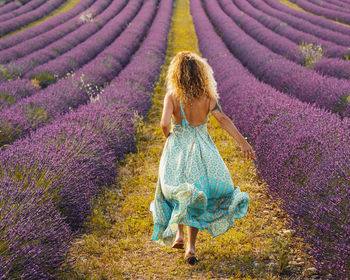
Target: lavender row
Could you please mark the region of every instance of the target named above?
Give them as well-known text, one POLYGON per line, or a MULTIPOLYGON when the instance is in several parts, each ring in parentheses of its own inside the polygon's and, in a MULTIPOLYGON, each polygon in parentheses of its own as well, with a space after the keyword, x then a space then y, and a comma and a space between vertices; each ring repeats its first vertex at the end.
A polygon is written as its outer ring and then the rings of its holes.
POLYGON ((19 7, 16 2, 10 2, 6 4, 2 3, 2 5, 0 5, 0 15, 7 13, 16 9, 19 7))
POLYGON ((297 63, 304 64, 305 56, 294 41, 294 40, 298 43, 306 42, 316 44, 321 44, 326 46, 326 55, 331 56, 337 56, 342 57, 346 55, 350 55, 350 49, 343 47, 336 46, 335 44, 321 40, 311 35, 300 32, 290 27, 281 25, 281 22, 258 12, 243 0, 234 0, 235 4, 230 0, 220 1, 224 11, 247 33, 256 40, 262 44, 263 44, 276 53, 280 54, 297 63), (268 25, 269 29, 264 26, 268 25), (284 34, 288 39, 284 38, 284 34), (293 39, 293 41, 287 40, 289 39, 293 39), (240 8, 239 10, 236 5, 240 8))
MULTIPOLYGON (((260 43, 264 45, 276 53, 283 55, 287 58, 300 64, 304 63, 304 56, 298 47, 298 45, 291 41, 283 37, 268 29, 263 25, 250 16, 251 14, 244 9, 235 1, 237 6, 242 10, 240 10, 233 4, 231 0, 225 1, 219 1, 220 4, 225 13, 235 21, 237 25, 249 35, 260 43)), ((319 39, 313 38, 315 42, 319 39)))
MULTIPOLYGON (((324 27, 321 27, 312 23, 307 19, 302 19, 286 13, 285 11, 281 11, 271 8, 269 5, 262 1, 248 0, 248 2, 257 9, 273 17, 273 21, 274 20, 278 19, 287 24, 298 30, 300 30, 304 32, 334 43, 341 46, 350 46, 350 31, 347 35, 344 33, 341 34, 337 31, 333 31, 328 29, 324 27)), ((288 29, 292 29, 291 27, 288 29)))
MULTIPOLYGON (((340 120, 339 116, 284 94, 257 80, 234 58, 210 23, 199 0, 193 0, 190 5, 200 48, 203 56, 207 58, 214 71, 224 112, 233 120, 243 135, 247 135, 256 152, 258 173, 266 180, 270 192, 273 198, 283 198, 281 206, 291 217, 288 226, 295 229, 297 234, 312 246, 306 248, 317 261, 316 265, 319 270, 332 273, 336 279, 345 279, 350 257, 350 229, 345 221, 349 214, 350 206, 347 202, 350 198, 349 188, 350 132, 350 124, 349 119, 340 120)), ((209 5, 212 0, 206 1, 209 13, 209 5)))
MULTIPOLYGON (((0 279, 53 279, 54 271, 64 259, 63 255, 68 251, 71 241, 73 241, 73 236, 69 227, 66 223, 64 218, 55 207, 52 199, 47 197, 46 186, 40 184, 40 180, 48 182, 50 178, 44 174, 36 181, 18 182, 7 175, 0 176, 0 187, 1 185, 0 200, 2 205, 0 219, 0 237, 1 241, 0 256, 0 279), (22 187, 26 184, 25 188, 22 187)), ((32 175, 27 171, 24 175, 29 177, 32 175)))
POLYGON ((0 15, 7 13, 19 8, 23 5, 31 1, 31 0, 14 1, 8 0, 2 0, 0 3, 0 15))
MULTIPOLYGON (((129 17, 118 15, 125 6, 127 2, 126 0, 120 0, 114 1, 110 0, 99 2, 100 4, 96 10, 98 16, 92 21, 79 26, 72 32, 60 39, 50 44, 44 45, 45 47, 17 60, 11 61, 10 63, 3 66, 6 74, 0 75, 1 80, 12 79, 22 77, 27 73, 36 67, 44 64, 49 61, 66 54, 68 55, 72 53, 72 58, 65 58, 74 60, 74 55, 77 55, 82 43, 85 45, 90 45, 90 49, 96 47, 95 55, 98 53, 102 46, 106 46, 109 42, 100 41, 96 41, 96 36, 102 36, 95 34, 103 33, 106 28, 106 25, 114 19, 114 23, 122 25, 115 29, 117 33, 128 21, 129 17), (77 50, 73 54, 73 50, 77 50), (120 20, 122 16, 122 22, 120 20)), ((44 40, 37 40, 38 36, 29 41, 29 42, 33 40, 35 43, 28 46, 29 51, 34 46, 41 45, 44 40)), ((57 37, 57 33, 53 30, 53 38, 57 37)), ((11 49, 7 49, 5 54, 6 56, 11 49)), ((109 40, 113 40, 112 36, 109 40)), ((68 68, 66 72, 70 72, 68 68)), ((52 40, 50 36, 49 41, 52 40)), ((23 46, 17 45, 21 48, 23 46)), ((130 8, 126 10, 129 11, 130 8)))
POLYGON ((216 1, 207 2, 209 16, 213 22, 222 34, 222 38, 227 44, 232 53, 256 76, 261 80, 271 85, 277 89, 285 92, 303 101, 314 103, 321 107, 326 108, 343 116, 347 116, 346 108, 349 105, 346 99, 349 95, 350 89, 350 84, 345 80, 341 80, 331 77, 326 77, 319 74, 312 70, 288 60, 282 56, 274 53, 264 46, 261 45, 242 31, 222 10, 216 1))
POLYGON ((53 0, 49 2, 47 2, 41 6, 39 8, 27 13, 17 17, 8 20, 1 23, 2 27, 0 30, 0 36, 3 36, 32 22, 48 14, 57 8, 66 1, 64 0, 53 0))
POLYGON ((109 5, 108 1, 103 1, 89 0, 85 2, 88 6, 89 5, 87 10, 64 23, 58 26, 31 39, 26 40, 21 42, 10 48, 0 51, 0 63, 4 64, 24 56, 28 55, 38 49, 44 48, 51 43, 63 37, 69 33, 74 31, 86 22, 81 18, 84 16, 89 15, 93 18, 109 5), (93 5, 89 7, 92 3, 93 5))
POLYGON ((326 9, 329 10, 339 11, 341 12, 348 13, 350 12, 350 8, 349 8, 346 6, 340 7, 329 2, 325 2, 317 0, 308 0, 308 2, 310 2, 316 5, 326 9))
POLYGON ((6 14, 4 15, 0 15, 0 22, 4 22, 5 21, 21 15, 34 10, 45 3, 47 1, 43 0, 32 0, 14 11, 6 14))
MULTIPOLYGON (((320 73, 326 75, 337 77, 337 78, 350 80, 350 62, 339 59, 334 59, 324 58, 319 61, 319 62, 311 64, 311 68, 320 73)), ((350 112, 349 111, 344 115, 350 116, 350 112)), ((347 102, 350 102, 349 98, 347 102)))
MULTIPOLYGON (((103 92, 100 99, 64 116, 62 120, 57 120, 52 124, 37 131, 29 138, 18 141, 8 149, 2 153, 1 158, 6 157, 10 160, 5 172, 9 172, 11 166, 26 171, 25 167, 34 163, 33 169, 36 173, 49 173, 46 178, 32 180, 31 188, 41 184, 49 183, 51 189, 56 189, 71 201, 75 198, 73 209, 84 209, 86 217, 90 212, 90 203, 92 198, 98 194, 103 183, 110 184, 115 180, 116 174, 115 161, 121 160, 126 152, 134 151, 135 143, 135 133, 133 117, 135 109, 128 109, 135 101, 131 98, 120 101, 119 95, 128 96, 134 95, 136 99, 148 96, 147 103, 140 104, 139 110, 146 112, 149 108, 150 95, 153 90, 154 83, 160 71, 166 48, 166 41, 169 28, 172 9, 172 0, 162 0, 159 5, 158 12, 145 40, 128 65, 113 82, 113 84, 128 84, 128 87, 120 88, 121 91, 110 90, 103 92), (33 160, 28 151, 34 149, 39 149, 36 154, 38 161, 33 160), (62 171, 67 159, 69 166, 62 171), (60 161, 56 166, 51 166, 56 160, 60 161), (52 143, 47 149, 45 143, 52 143), (97 174, 101 181, 95 180, 97 174), (70 174, 74 169, 76 174, 70 174), (84 182, 89 184, 84 187, 84 182)), ((22 196, 26 196, 32 201, 30 214, 35 215, 45 223, 42 230, 38 227, 34 228, 33 235, 37 236, 37 244, 30 244, 30 249, 20 255, 26 257, 17 259, 16 255, 6 252, 5 256, 11 260, 10 265, 15 264, 18 270, 12 270, 0 265, 0 275, 17 273, 26 279, 46 278, 54 274, 56 268, 65 260, 63 255, 67 248, 63 241, 72 235, 69 230, 64 234, 66 224, 57 218, 54 223, 49 223, 55 216, 49 213, 40 212, 40 200, 32 199, 30 190, 24 190, 21 186, 26 183, 24 179, 18 179, 16 190, 22 190, 22 196), (46 238, 44 232, 51 232, 51 238, 46 242, 47 246, 42 248, 46 238), (29 269, 33 263, 37 264, 37 271, 31 271, 29 269), (41 249, 40 259, 35 254, 41 249), (45 266, 48 261, 52 262, 52 266, 45 266), (59 253, 52 254, 55 247, 59 253), (45 254, 49 260, 44 259, 45 254), (57 228, 52 227, 57 224, 57 228)), ((24 225, 32 226, 29 222, 23 223, 13 223, 9 229, 13 232, 19 232, 24 225)), ((2 232, 5 240, 14 244, 17 249, 23 244, 13 242, 19 234, 7 240, 6 232, 2 232)), ((15 194, 14 189, 8 189, 8 196, 15 194)), ((14 197, 14 203, 22 204, 14 197)), ((20 218, 22 213, 17 213, 16 218, 20 218)), ((23 234, 24 238, 30 239, 27 234, 23 234)), ((66 209, 69 214, 72 209, 66 209)), ((5 209, 10 212, 10 207, 5 209)), ((58 201, 54 200, 56 206, 58 201)))
MULTIPOLYGON (((3 109, 0 113, 0 146, 10 143, 34 130, 45 125, 60 115, 89 101, 89 98, 93 98, 97 90, 113 79, 127 63, 147 31, 147 27, 151 22, 156 9, 155 5, 155 1, 147 1, 140 10, 141 0, 131 0, 128 4, 135 12, 139 10, 138 14, 118 38, 110 44, 93 60, 80 69, 68 78, 60 80, 59 82, 9 107, 3 109)), ((117 25, 113 24, 111 28, 116 29, 117 25)))
MULTIPOLYGON (((54 59, 50 60, 46 63, 38 66, 25 74, 24 77, 31 79, 39 76, 43 74, 53 76, 59 78, 72 71, 78 69, 95 57, 109 45, 123 31, 139 10, 141 4, 139 0, 137 1, 126 1, 127 5, 119 14, 106 23, 105 23, 103 27, 99 29, 99 24, 94 25, 93 30, 100 31, 91 36, 86 41, 81 42, 79 38, 76 42, 76 47, 54 59)), ((104 14, 101 14, 99 18, 103 18, 104 14)), ((85 30, 89 31, 91 30, 83 29, 85 30)))
POLYGON ((324 46, 326 50, 326 55, 330 57, 343 57, 349 54, 349 48, 346 46, 350 46, 350 36, 346 36, 314 25, 304 20, 289 16, 284 13, 272 10, 265 2, 253 0, 245 0, 243 1, 235 1, 236 5, 240 7, 265 26, 299 44, 304 41, 324 46))
MULTIPOLYGON (((15 1, 3 1, 0 5, 0 15, 2 15, 12 11, 19 8, 22 5, 19 2, 15 1)), ((31 1, 29 0, 27 1, 22 1, 25 2, 31 1)))
POLYGON ((323 56, 336 57, 345 57, 350 55, 350 49, 321 40, 313 36, 299 31, 284 24, 279 20, 266 15, 257 10, 244 0, 234 0, 235 4, 242 10, 240 10, 230 1, 221 2, 224 10, 228 15, 244 29, 244 31, 260 43, 264 45, 276 53, 282 55, 299 64, 305 65, 312 64, 313 69, 322 74, 331 76, 342 79, 350 79, 349 72, 350 62, 336 58, 328 59, 323 56), (305 42, 313 44, 313 49, 303 45, 305 42), (317 49, 317 45, 322 45, 322 51, 317 49), (283 37, 286 37, 294 42, 292 42, 283 37), (269 28, 268 30, 264 26, 269 28), (301 44, 296 45, 295 43, 301 44))
MULTIPOLYGON (((2 0, 0 3, 0 8, 4 7, 9 4, 15 2, 11 0, 2 0)), ((18 1, 17 4, 18 5, 22 5, 27 3, 28 2, 32 0, 20 0, 22 1, 18 1)))
POLYGON ((15 103, 20 99, 33 95, 38 89, 38 85, 35 84, 28 80, 22 79, 24 80, 18 80, 12 81, 5 83, 0 83, 0 110, 15 103))
POLYGON ((36 26, 28 29, 0 40, 0 50, 4 50, 24 41, 34 37, 38 35, 48 31, 60 25, 65 23, 72 18, 89 7, 96 0, 87 0, 85 1, 81 1, 71 9, 69 11, 60 14, 52 18, 51 18, 36 26))
MULTIPOLYGON (((86 23, 74 32, 58 41, 48 46, 44 49, 39 50, 28 56, 20 60, 15 61, 7 65, 6 72, 0 73, 0 77, 4 80, 13 79, 16 75, 21 76, 28 71, 35 67, 39 63, 43 63, 48 60, 57 57, 60 53, 64 53, 68 49, 74 47, 74 42, 78 45, 79 43, 100 30, 100 33, 103 29, 98 28, 103 25, 114 17, 119 14, 121 10, 125 7, 127 0, 114 1, 111 5, 109 0, 103 0, 104 4, 103 6, 99 1, 96 4, 100 3, 99 8, 103 9, 106 5, 110 4, 95 20, 99 23, 99 27, 95 22, 91 23, 86 23)), ((25 96, 29 96, 36 92, 39 92, 42 87, 46 87, 50 84, 56 82, 56 78, 52 76, 42 75, 33 80, 39 85, 33 93, 31 87, 26 90, 28 94, 24 95, 20 92, 14 91, 11 92, 10 100, 16 101, 16 102, 25 96)), ((14 84, 18 83, 21 85, 29 80, 26 78, 24 79, 17 79, 12 82, 14 84)), ((15 91, 16 86, 12 87, 15 91)), ((95 11, 99 13, 99 10, 95 11)))
POLYGON ((340 7, 350 9, 350 3, 345 2, 338 0, 327 0, 328 3, 335 5, 338 7, 340 7))
MULTIPOLYGON (((276 16, 277 16, 276 10, 277 11, 283 12, 286 18, 287 17, 299 18, 305 20, 305 22, 309 22, 322 27, 341 34, 345 35, 350 36, 350 30, 349 28, 339 24, 331 21, 322 17, 310 14, 304 12, 298 11, 283 4, 278 1, 270 0, 263 0, 263 1, 275 10, 276 16)), ((285 19, 279 18, 283 21, 285 19)))
POLYGON ((344 12, 336 11, 334 11, 317 6, 305 0, 291 0, 291 1, 307 11, 317 15, 326 17, 326 18, 334 20, 345 23, 350 24, 350 15, 344 12))

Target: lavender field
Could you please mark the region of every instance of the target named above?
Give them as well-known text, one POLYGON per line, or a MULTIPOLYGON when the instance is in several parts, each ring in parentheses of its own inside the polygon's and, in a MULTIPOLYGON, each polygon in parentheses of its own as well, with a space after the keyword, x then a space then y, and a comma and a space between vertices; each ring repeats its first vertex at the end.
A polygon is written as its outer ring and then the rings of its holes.
POLYGON ((69 10, 52 17, 33 27, 29 25, 56 11, 70 0, 2 0, 0 7, 0 279, 333 279, 350 280, 350 0, 77 0, 69 10), (233 230, 214 240, 205 236, 199 241, 209 243, 198 248, 203 259, 198 268, 188 268, 181 258, 162 250, 150 242, 152 220, 147 206, 152 199, 157 178, 157 169, 164 142, 159 125, 165 91, 164 79, 171 58, 180 50, 190 50, 202 55, 213 68, 223 110, 255 149, 257 159, 253 162, 243 159, 236 144, 224 137, 212 119, 209 130, 234 178, 252 197, 251 213, 233 230))

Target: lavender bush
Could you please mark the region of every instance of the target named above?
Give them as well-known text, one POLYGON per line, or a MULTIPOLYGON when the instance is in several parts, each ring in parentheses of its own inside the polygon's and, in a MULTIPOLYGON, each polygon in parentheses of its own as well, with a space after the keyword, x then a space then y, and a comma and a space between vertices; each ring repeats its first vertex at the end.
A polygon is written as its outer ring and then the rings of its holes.
MULTIPOLYGON (((57 196, 53 193, 55 205, 67 206, 63 200, 69 197, 71 202, 76 199, 74 207, 66 207, 59 209, 70 217, 71 221, 76 221, 73 211, 79 211, 88 215, 89 204, 103 184, 108 184, 116 177, 114 160, 120 160, 124 154, 135 148, 135 135, 133 115, 139 109, 143 112, 147 111, 150 105, 149 98, 163 62, 166 48, 166 42, 172 11, 172 0, 160 1, 157 14, 148 33, 146 38, 128 65, 113 82, 110 89, 106 89, 95 102, 79 107, 77 111, 72 111, 53 123, 37 131, 27 138, 17 141, 7 149, 1 153, 0 162, 4 163, 4 172, 10 172, 11 168, 19 170, 15 179, 20 190, 25 181, 25 176, 20 176, 30 168, 29 172, 34 178, 31 188, 37 188, 42 185, 49 185, 46 194, 54 190, 63 196, 57 196), (136 91, 145 102, 144 96, 148 96, 148 102, 139 105, 137 110, 128 108, 138 96, 136 91), (128 84, 128 87, 121 88, 117 91, 113 89, 113 84, 128 84), (35 154, 36 162, 29 153, 34 149, 38 150, 35 154), (35 178, 35 174, 48 174, 47 178, 43 175, 35 178), (67 168, 62 155, 68 162, 67 168), (84 186, 86 182, 91 182, 88 186, 84 186), (120 96, 125 96, 122 102, 120 96), (36 171, 38 167, 42 172, 36 171), (9 165, 6 160, 10 161, 9 165)), ((37 247, 23 254, 28 261, 29 265, 33 265, 31 255, 35 250, 39 250, 43 242, 48 241, 41 253, 47 253, 48 259, 56 257, 55 265, 61 263, 65 247, 58 242, 38 238, 37 247), (56 254, 52 251, 57 248, 56 254)), ((28 276, 24 279, 38 279, 47 273, 45 265, 48 260, 40 259, 34 263, 36 270, 29 276, 26 267, 18 265, 16 270, 9 270, 9 266, 0 266, 0 276, 28 276)), ((11 255, 6 252, 5 257, 9 264, 22 264, 24 259, 16 259, 16 255, 11 255)), ((52 217, 41 214, 42 220, 51 221, 52 217)), ((50 230, 51 223, 46 223, 43 229, 50 230)), ((67 234, 59 234, 53 233, 53 235, 68 238, 67 234)), ((41 203, 36 199, 32 199, 33 203, 41 203)), ((33 234, 38 235, 38 230, 34 229, 33 234)), ((23 246, 19 241, 15 247, 23 246)), ((33 197, 28 193, 29 198, 33 197)), ((77 226, 76 222, 72 225, 77 226)), ((18 237, 15 233, 14 238, 18 237)))
MULTIPOLYGON (((349 36, 350 36, 350 31, 348 27, 333 22, 329 20, 322 17, 316 15, 310 14, 300 11, 298 11, 283 4, 278 1, 270 0, 262 0, 268 5, 273 8, 274 12, 279 11, 284 12, 282 13, 286 15, 285 16, 284 18, 286 18, 288 13, 288 18, 299 18, 305 20, 305 23, 309 22, 335 32, 349 36)), ((298 26, 302 27, 302 25, 298 25, 298 26)), ((278 13, 274 14, 277 16, 278 13)), ((263 11, 267 12, 267 10, 263 11)), ((279 19, 283 20, 282 18, 279 19)), ((297 29, 297 26, 293 26, 296 27, 297 29)))
MULTIPOLYGON (((36 50, 48 47, 49 44, 56 41, 60 39, 79 28, 79 27, 85 23, 79 18, 84 14, 89 13, 94 17, 106 8, 110 3, 106 1, 99 0, 101 1, 88 0, 88 5, 93 5, 90 7, 88 7, 78 15, 63 24, 59 25, 58 26, 31 39, 26 40, 20 43, 15 46, 2 51, 0 51, 0 63, 4 64, 27 55, 28 55, 36 50)), ((55 49, 55 47, 51 45, 51 49, 55 49)), ((58 50, 55 51, 58 52, 58 50)))
MULTIPOLYGON (((4 80, 10 80, 17 76, 21 76, 25 73, 30 70, 38 64, 54 58, 65 52, 69 49, 74 47, 74 43, 78 44, 94 33, 99 31, 99 27, 118 14, 123 7, 125 6, 127 1, 115 1, 110 5, 110 1, 103 0, 95 3, 98 6, 94 12, 98 12, 102 9, 107 8, 99 16, 94 19, 94 22, 80 27, 76 31, 56 42, 47 46, 46 48, 38 50, 38 51, 20 60, 15 61, 7 65, 8 68, 0 74, 0 78, 4 80), (96 24, 98 21, 99 25, 96 24)), ((36 91, 37 93, 41 87, 45 87, 57 81, 57 77, 54 76, 47 73, 43 73, 30 80, 39 81, 39 86, 36 91)), ((19 100, 22 96, 21 92, 13 91, 12 94, 15 100, 19 100)), ((22 79, 22 83, 27 83, 27 78, 22 79)), ((36 44, 28 44, 29 48, 36 44)), ((35 92, 29 91, 27 92, 32 94, 35 92)))
MULTIPOLYGON (((263 44, 273 51, 297 63, 307 66, 311 63, 314 65, 313 69, 320 73, 342 79, 347 76, 347 70, 350 66, 350 62, 341 60, 337 58, 331 59, 326 57, 347 57, 350 53, 350 49, 319 39, 311 35, 301 32, 270 16, 264 14, 254 8, 244 0, 234 0, 235 4, 241 9, 241 11, 230 1, 220 1, 223 9, 245 32, 262 44, 263 44), (312 50, 316 47, 321 48, 321 52, 314 52, 310 57, 309 52, 305 54, 304 50, 312 50), (322 67, 317 67, 317 62, 322 60, 323 57, 327 63, 322 63, 322 67), (282 37, 288 37, 292 42, 282 37), (264 26, 268 27, 271 31, 263 27, 264 26), (261 23, 260 25, 257 21, 261 23)), ((349 43, 350 45, 350 36, 349 43)))
POLYGON ((211 19, 220 32, 223 39, 233 53, 242 63, 245 66, 261 80, 271 85, 277 89, 296 97, 300 100, 316 104, 321 107, 338 113, 343 116, 348 116, 344 114, 349 104, 347 101, 350 91, 350 84, 345 80, 341 80, 331 77, 325 77, 318 74, 312 70, 296 64, 279 55, 275 54, 265 47, 261 45, 243 32, 221 9, 219 5, 216 1, 206 2, 208 14, 211 19))
POLYGON ((49 174, 39 174, 38 180, 31 180, 32 173, 29 167, 26 171, 22 170, 22 174, 28 176, 28 179, 23 178, 20 182, 10 176, 1 174, 0 179, 1 190, 0 197, 0 279, 51 279, 56 270, 65 259, 65 253, 68 249, 70 243, 73 239, 71 231, 64 218, 55 208, 51 197, 47 195, 46 187, 43 182, 50 182, 49 174))
MULTIPOLYGON (((349 200, 350 126, 349 119, 342 120, 336 115, 319 108, 312 104, 303 103, 297 99, 284 94, 257 80, 235 59, 219 36, 215 32, 199 0, 193 0, 191 4, 191 10, 202 55, 207 58, 214 71, 221 97, 223 110, 235 123, 243 135, 247 136, 249 141, 253 146, 257 156, 256 165, 259 173, 266 181, 273 198, 282 198, 281 206, 290 216, 289 224, 304 241, 310 245, 309 254, 315 258, 317 267, 321 272, 332 273, 335 279, 344 279, 349 276, 350 254, 349 200)), ((208 12, 217 10, 209 10, 211 0, 207 0, 208 12)))
POLYGON ((0 41, 0 50, 5 50, 3 49, 9 48, 19 43, 34 37, 60 25, 65 23, 72 18, 89 7, 96 0, 84 0, 86 1, 81 1, 71 9, 69 11, 60 14, 54 17, 49 19, 38 25, 34 27, 30 28, 1 40, 0 41))
POLYGON ((28 80, 15 80, 5 83, 0 83, 0 110, 5 107, 17 102, 17 100, 24 98, 33 94, 38 90, 38 85, 28 80))
MULTIPOLYGON (((250 13, 243 9, 239 6, 244 12, 244 13, 235 6, 231 0, 225 1, 219 1, 220 4, 224 12, 236 22, 244 31, 254 39, 260 43, 266 46, 274 52, 285 56, 289 59, 297 63, 302 64, 304 60, 304 57, 301 51, 299 50, 298 45, 268 29, 263 25, 255 20, 254 18, 250 17, 250 13)), ((318 38, 314 38, 313 42, 317 42, 318 38)))
MULTIPOLYGON (((106 118, 103 113, 96 114, 93 106, 84 112, 79 110, 73 114, 61 116, 60 120, 39 130, 34 134, 8 147, 1 155, 1 162, 6 173, 24 166, 31 169, 31 175, 36 179, 42 173, 49 173, 53 182, 47 181, 48 189, 45 193, 50 193, 56 202, 56 206, 65 217, 71 228, 78 229, 83 221, 90 206, 89 198, 97 192, 99 186, 111 183, 115 175, 113 160, 114 155, 105 141, 104 136, 96 129, 102 125, 100 121, 108 121, 109 126, 120 131, 119 141, 123 143, 123 134, 128 135, 132 132, 127 132, 131 123, 124 120, 123 107, 119 109, 120 114, 116 114, 113 122, 106 118), (93 117, 102 119, 92 128, 88 121, 93 117), (107 174, 103 177, 102 172, 107 174)), ((105 111, 110 113, 111 108, 106 107, 105 111)), ((15 179, 21 182, 22 180, 16 176, 15 179)), ((129 114, 130 120, 133 117, 129 114)))
POLYGON ((3 1, 1 2, 0 3, 0 15, 2 15, 12 11, 20 7, 20 4, 18 2, 14 1, 3 1))
POLYGON ((1 23, 2 27, 0 30, 0 36, 3 36, 23 26, 35 21, 36 20, 48 14, 55 9, 65 2, 65 0, 52 0, 48 2, 47 2, 38 8, 32 11, 19 16, 8 20, 1 23))
POLYGON ((302 42, 308 43, 312 43, 323 46, 327 50, 326 55, 330 57, 342 57, 349 55, 350 37, 313 25, 306 21, 283 14, 285 13, 271 13, 271 11, 265 3, 261 1, 251 0, 234 0, 235 4, 242 10, 259 22, 273 31, 289 39, 298 44, 302 42))
POLYGON ((340 7, 329 2, 325 2, 317 0, 307 0, 310 2, 316 5, 329 10, 339 11, 344 13, 348 13, 350 12, 350 8, 349 8, 346 6, 340 7))
POLYGON ((337 6, 339 7, 346 8, 349 10, 350 8, 350 3, 342 2, 344 1, 332 0, 327 0, 327 2, 337 6))
MULTIPOLYGON (((89 97, 87 93, 88 88, 83 85, 88 85, 88 87, 103 86, 112 79, 127 63, 132 55, 136 50, 149 25, 156 10, 155 1, 147 1, 142 7, 137 15, 120 36, 92 61, 68 78, 64 79, 42 91, 23 100, 5 109, 0 112, 0 125, 1 129, 0 136, 0 145, 8 144, 12 142, 16 139, 27 134, 31 131, 43 126, 60 114, 67 112, 70 108, 74 108, 89 101, 89 97)), ((138 7, 139 1, 130 2, 132 6, 138 7)))
POLYGON ((326 18, 338 21, 345 23, 350 24, 350 15, 345 12, 336 11, 321 7, 309 2, 305 0, 292 0, 290 1, 296 4, 305 10, 317 15, 326 17, 326 18))
MULTIPOLYGON (((66 36, 48 45, 44 48, 36 51, 20 59, 15 60, 4 66, 6 75, 0 75, 3 80, 12 79, 16 77, 21 77, 38 66, 43 65, 51 60, 54 63, 60 63, 55 59, 64 59, 59 57, 63 56, 68 61, 74 61, 74 56, 85 57, 82 54, 83 51, 89 51, 89 49, 80 49, 85 46, 90 47, 91 55, 86 57, 82 63, 86 63, 96 55, 123 30, 124 26, 137 12, 137 6, 132 2, 126 7, 127 0, 113 1, 104 1, 105 5, 101 5, 98 11, 105 10, 95 18, 93 22, 89 22, 84 24, 66 36), (106 34, 111 36, 106 42, 102 41, 97 41, 97 39, 103 39, 101 34, 106 34), (111 28, 111 22, 117 25, 114 34, 111 28), (96 51, 91 51, 95 47, 96 51)), ((44 72, 38 70, 37 79, 45 81, 47 79, 42 77, 44 72)), ((60 67, 64 74, 69 72, 70 68, 60 67)), ((48 76, 53 78, 54 74, 45 72, 44 77, 48 76)), ((75 63, 75 67, 82 65, 75 63)))
MULTIPOLYGON (((323 74, 326 75, 333 76, 339 78, 350 80, 350 64, 340 59, 333 59, 323 58, 323 59, 316 63, 312 64, 311 65, 312 68, 318 72, 323 74)), ((350 116, 347 113, 343 115, 350 116)), ((350 102, 350 100, 347 101, 350 102)))
POLYGON ((0 22, 3 22, 12 18, 19 16, 28 12, 32 11, 45 3, 45 0, 33 0, 20 7, 14 11, 6 14, 4 15, 0 15, 0 22))
MULTIPOLYGON (((129 23, 135 16, 140 9, 141 3, 143 1, 137 0, 132 1, 127 1, 127 6, 116 16, 115 16, 100 29, 99 28, 99 24, 91 23, 96 31, 100 31, 82 42, 78 39, 75 44, 77 46, 69 51, 46 63, 35 68, 24 75, 27 78, 33 78, 42 74, 43 73, 48 73, 53 76, 55 75, 59 78, 66 74, 68 72, 74 71, 95 57, 115 40, 128 25, 129 23)), ((118 5, 118 10, 120 9, 120 5, 118 5)), ((100 18, 104 18, 102 14, 100 18)))

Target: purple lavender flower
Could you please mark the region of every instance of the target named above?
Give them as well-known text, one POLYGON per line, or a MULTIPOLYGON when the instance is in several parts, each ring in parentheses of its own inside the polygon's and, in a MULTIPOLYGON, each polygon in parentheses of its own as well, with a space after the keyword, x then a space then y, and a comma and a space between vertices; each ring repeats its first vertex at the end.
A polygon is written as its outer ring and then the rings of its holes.
MULTIPOLYGON (((66 35, 74 31, 84 24, 83 20, 79 20, 81 16, 88 13, 93 17, 97 15, 102 11, 108 6, 109 2, 100 0, 101 1, 87 0, 89 1, 84 1, 84 5, 80 5, 80 10, 76 11, 77 16, 73 17, 74 13, 71 19, 61 24, 57 20, 57 26, 54 28, 36 36, 31 39, 29 38, 20 42, 14 46, 1 51, 0 52, 0 63, 4 64, 24 56, 27 56, 32 53, 36 50, 40 49, 41 51, 45 48, 49 46, 54 50, 55 46, 50 44, 66 37, 66 35), (78 12, 82 12, 79 15, 78 12)), ((59 50, 55 50, 56 52, 60 52, 59 50)))
MULTIPOLYGON (((71 237, 81 233, 81 223, 91 211, 92 198, 100 193, 103 186, 111 184, 116 176, 115 161, 121 160, 127 152, 135 151, 135 141, 134 116, 137 112, 144 116, 150 107, 150 98, 164 59, 168 34, 172 12, 172 0, 162 0, 159 4, 156 14, 144 40, 139 48, 128 64, 98 98, 94 101, 64 115, 50 124, 15 142, 6 149, 0 152, 0 162, 2 169, 0 180, 2 190, 0 200, 7 208, 0 208, 0 231, 3 242, 0 251, 0 278, 48 279, 55 276, 55 269, 62 264, 71 237), (10 211, 15 211, 17 206, 23 210, 13 219, 10 211), (6 250, 10 246, 14 247, 12 251, 6 250), (135 103, 140 98, 141 102, 135 103)), ((148 1, 148 7, 156 6, 156 1, 148 1)), ((134 36, 130 32, 129 37, 134 36)))
MULTIPOLYGON (((49 19, 38 25, 34 27, 30 28, 8 37, 0 40, 0 50, 4 50, 24 41, 34 37, 45 32, 49 31, 49 30, 59 26, 59 25, 64 24, 72 18, 89 7, 95 0, 88 0, 86 1, 81 1, 71 9, 64 13, 62 13, 54 17, 49 19)), ((16 0, 8 4, 16 4, 16 0)), ((25 1, 21 0, 22 3, 28 2, 28 0, 25 1)))
POLYGON ((65 0, 53 0, 49 2, 47 2, 38 8, 32 11, 26 13, 17 17, 1 22, 0 36, 3 36, 11 32, 40 18, 48 14, 55 9, 61 5, 64 1, 65 0))
MULTIPOLYGON (((316 259, 316 266, 320 271, 332 274, 335 279, 345 279, 349 276, 350 230, 348 220, 350 209, 349 175, 350 157, 350 123, 349 118, 340 119, 338 115, 317 107, 315 104, 307 104, 291 96, 282 93, 254 78, 250 73, 231 53, 225 44, 226 34, 222 33, 223 40, 217 35, 199 0, 193 0, 190 5, 201 53, 213 68, 224 112, 233 120, 241 132, 246 136, 256 152, 258 173, 267 182, 269 191, 273 199, 282 200, 280 207, 290 216, 289 227, 295 230, 297 235, 310 245, 308 253, 316 259)), ((208 14, 221 18, 224 26, 225 20, 213 0, 204 0, 208 14)), ((240 41, 235 40, 229 45, 238 48, 240 41)), ((245 47, 250 42, 243 37, 245 47)), ((258 49, 250 55, 257 55, 258 49)), ((236 29, 231 29, 231 33, 235 33, 236 29)))
POLYGON ((326 18, 339 21, 345 23, 350 24, 350 15, 345 12, 337 11, 326 8, 321 7, 309 2, 305 0, 292 0, 290 1, 297 4, 297 5, 310 12, 317 15, 326 17, 326 18))
POLYGON ((325 77, 313 71, 286 59, 284 57, 274 53, 264 46, 258 43, 242 31, 240 27, 235 24, 233 20, 224 13, 216 1, 210 1, 206 3, 208 15, 220 32, 224 41, 235 56, 252 72, 261 80, 271 85, 277 89, 296 97, 303 101, 307 102, 314 103, 323 108, 336 112, 345 117, 344 112, 346 105, 346 100, 349 95, 350 89, 349 81, 341 80, 331 77, 325 77))

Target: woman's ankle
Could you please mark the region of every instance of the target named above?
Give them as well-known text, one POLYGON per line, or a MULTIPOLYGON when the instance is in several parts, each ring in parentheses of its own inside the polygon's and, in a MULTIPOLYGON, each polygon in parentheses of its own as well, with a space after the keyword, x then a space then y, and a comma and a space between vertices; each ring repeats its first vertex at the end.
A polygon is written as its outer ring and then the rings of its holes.
POLYGON ((186 244, 186 251, 188 252, 189 251, 194 252, 195 250, 195 245, 191 245, 188 241, 186 244))
POLYGON ((184 238, 184 234, 182 232, 182 234, 178 231, 175 238, 177 239, 175 240, 182 240, 183 242, 184 238))

